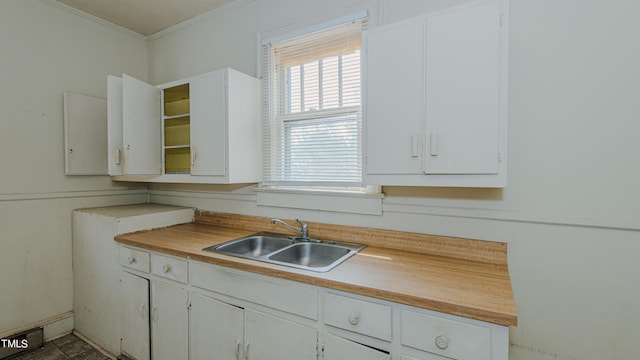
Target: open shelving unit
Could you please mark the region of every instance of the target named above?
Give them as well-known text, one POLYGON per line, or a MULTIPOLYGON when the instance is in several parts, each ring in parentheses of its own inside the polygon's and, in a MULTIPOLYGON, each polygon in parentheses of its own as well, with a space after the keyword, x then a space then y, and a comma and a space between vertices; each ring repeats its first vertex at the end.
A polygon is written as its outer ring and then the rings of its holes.
POLYGON ((186 83, 172 87, 163 89, 163 105, 164 109, 163 124, 164 142, 163 146, 164 160, 164 174, 189 174, 191 170, 191 151, 190 128, 190 102, 189 83, 186 83))

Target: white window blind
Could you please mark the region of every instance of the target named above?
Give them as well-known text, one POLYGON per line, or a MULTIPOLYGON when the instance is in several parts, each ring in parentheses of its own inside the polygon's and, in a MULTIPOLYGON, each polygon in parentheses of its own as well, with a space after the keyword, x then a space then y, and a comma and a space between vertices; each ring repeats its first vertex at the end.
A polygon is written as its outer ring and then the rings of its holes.
POLYGON ((263 45, 264 143, 264 168, 263 185, 359 186, 362 181, 362 145, 361 76, 361 34, 367 20, 358 20, 305 35, 263 45))

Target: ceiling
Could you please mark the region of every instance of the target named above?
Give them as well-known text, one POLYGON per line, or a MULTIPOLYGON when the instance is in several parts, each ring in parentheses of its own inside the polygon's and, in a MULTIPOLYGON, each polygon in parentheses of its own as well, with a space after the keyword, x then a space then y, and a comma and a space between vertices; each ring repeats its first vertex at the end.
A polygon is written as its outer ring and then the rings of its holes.
POLYGON ((150 35, 193 17, 231 2, 234 0, 55 0, 59 2, 136 32, 146 36, 150 35))

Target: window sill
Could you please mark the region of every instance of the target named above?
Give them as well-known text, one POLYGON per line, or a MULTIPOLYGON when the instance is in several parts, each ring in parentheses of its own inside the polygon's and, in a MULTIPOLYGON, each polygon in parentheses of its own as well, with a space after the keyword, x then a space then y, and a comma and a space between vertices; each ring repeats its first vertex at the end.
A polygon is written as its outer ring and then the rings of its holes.
POLYGON ((351 191, 312 189, 277 188, 267 187, 259 187, 255 189, 257 196, 257 206, 266 206, 325 211, 373 215, 382 215, 382 200, 384 196, 381 192, 370 193, 351 191))

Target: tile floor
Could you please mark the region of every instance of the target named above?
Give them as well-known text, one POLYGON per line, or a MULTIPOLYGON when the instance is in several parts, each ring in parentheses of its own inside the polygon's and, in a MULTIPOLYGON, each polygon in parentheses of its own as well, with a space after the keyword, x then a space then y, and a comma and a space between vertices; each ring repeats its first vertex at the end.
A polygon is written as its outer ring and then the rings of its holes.
POLYGON ((40 348, 16 355, 7 359, 14 360, 106 360, 111 358, 104 355, 83 340, 72 334, 70 334, 48 342, 47 342, 40 348))

